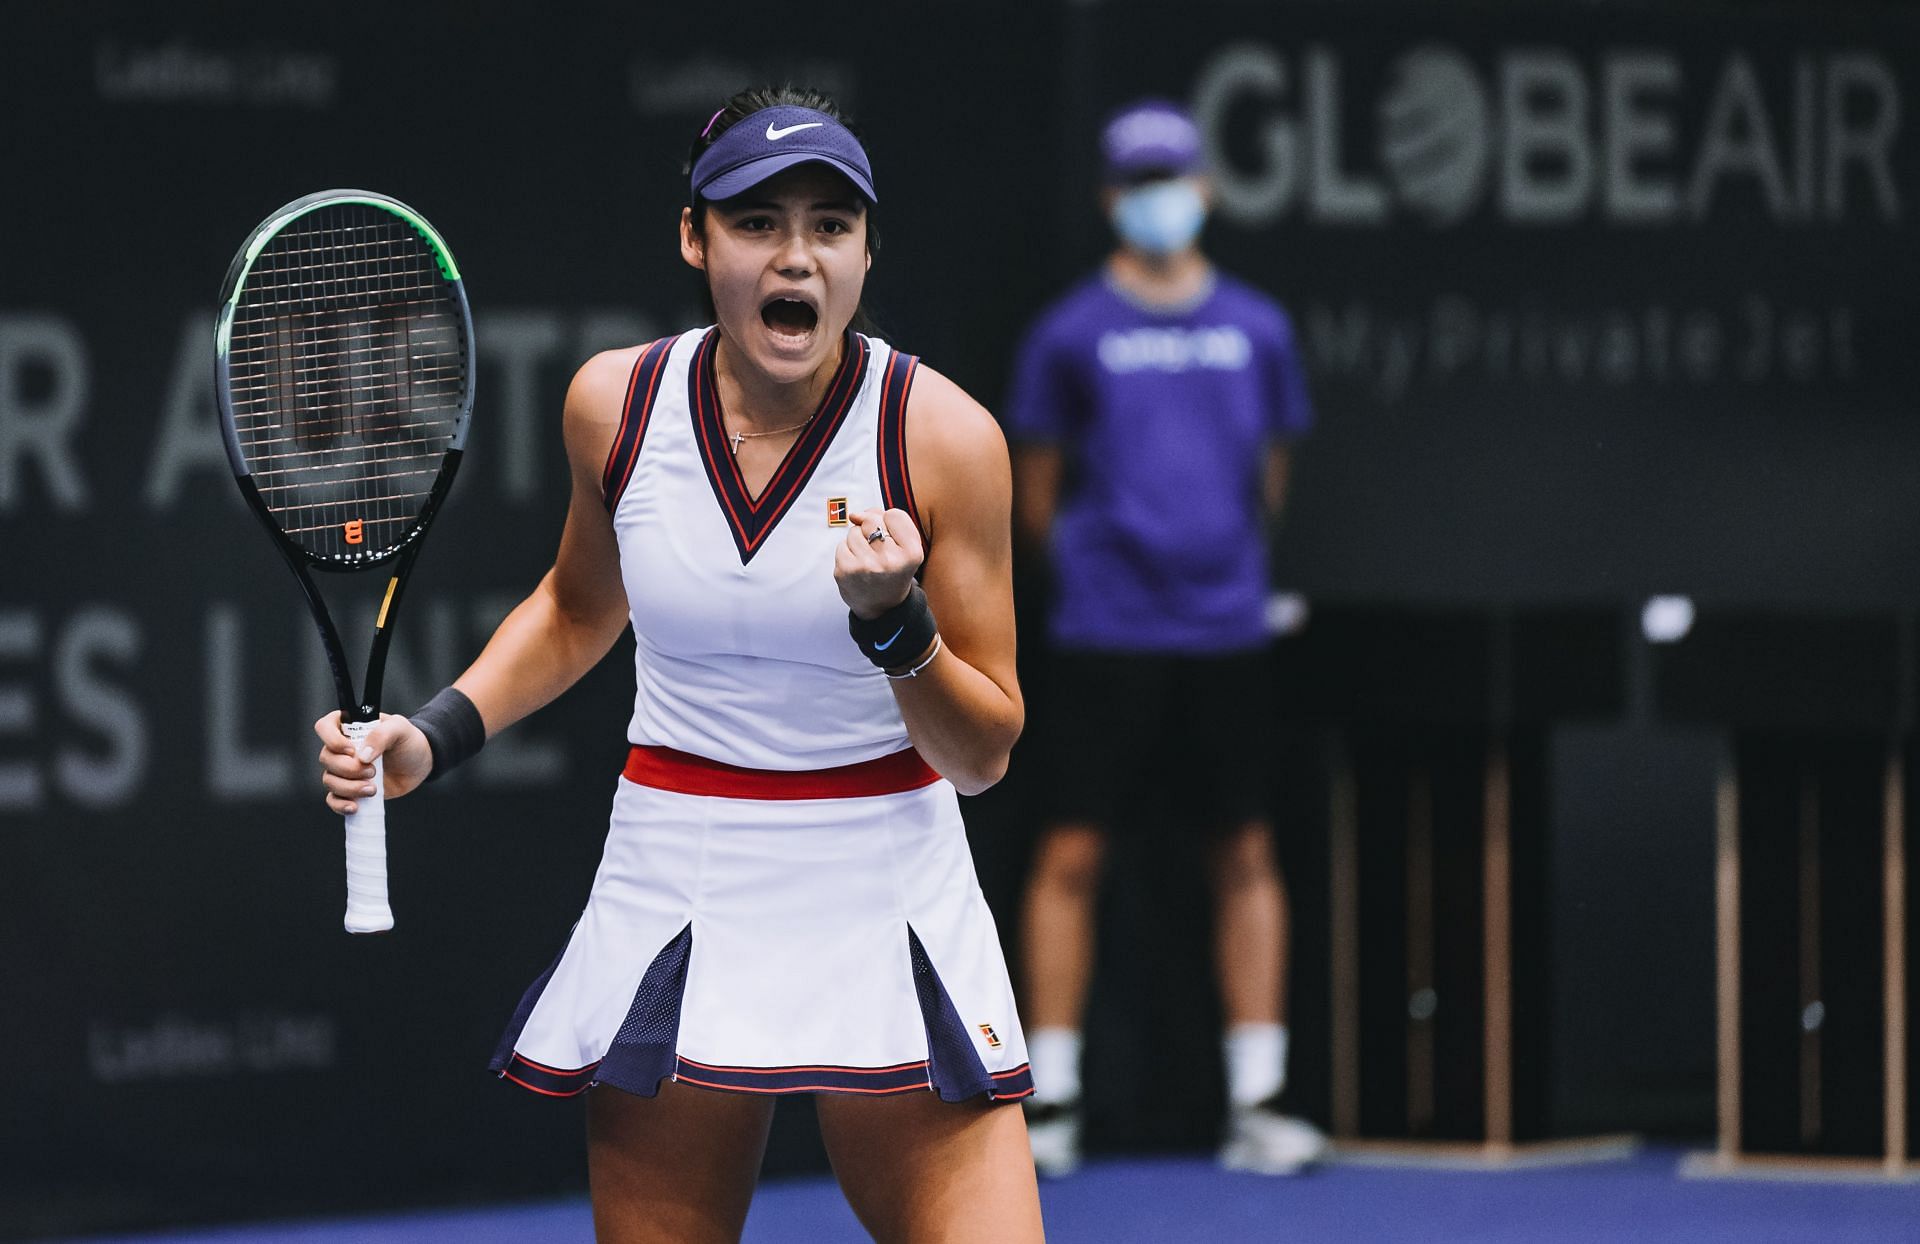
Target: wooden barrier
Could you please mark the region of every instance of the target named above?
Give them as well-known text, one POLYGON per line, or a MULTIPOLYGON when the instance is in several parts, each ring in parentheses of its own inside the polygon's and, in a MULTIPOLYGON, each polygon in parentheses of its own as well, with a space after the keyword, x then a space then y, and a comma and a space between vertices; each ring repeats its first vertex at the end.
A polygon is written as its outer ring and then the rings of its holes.
POLYGON ((1839 616, 1748 613, 1708 614, 1682 642, 1659 649, 1655 662, 1660 712, 1668 720, 1715 725, 1729 734, 1715 797, 1717 1143, 1712 1151, 1690 1156, 1681 1169, 1696 1177, 1920 1179, 1908 1136, 1911 1077, 1906 785, 1914 701, 1914 626, 1909 615, 1839 616), (1799 1020, 1790 1057, 1781 1030, 1789 992, 1799 1020), (1755 940, 1786 925, 1793 936, 1772 935, 1772 955, 1755 958, 1755 940), (1840 880, 1872 873, 1878 884, 1852 887, 1840 880), (1878 1125, 1861 1127, 1867 1096, 1878 1125), (1776 1073, 1791 1062, 1791 1075, 1758 1073, 1755 1058, 1776 1073), (1879 1058, 1856 1057, 1877 1043, 1879 1058), (1841 1015, 1834 995, 1848 999, 1841 1015))

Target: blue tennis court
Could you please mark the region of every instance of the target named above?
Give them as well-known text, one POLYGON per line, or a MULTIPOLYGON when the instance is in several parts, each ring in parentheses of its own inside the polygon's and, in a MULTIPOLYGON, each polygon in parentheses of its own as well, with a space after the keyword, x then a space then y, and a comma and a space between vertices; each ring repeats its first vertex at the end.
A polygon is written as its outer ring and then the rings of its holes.
MULTIPOLYGON (((1539 1170, 1463 1172, 1333 1165, 1302 1178, 1282 1180, 1224 1173, 1205 1159, 1182 1157, 1102 1161, 1042 1188, 1049 1240, 1087 1244, 1200 1240, 1215 1244, 1261 1241, 1477 1242, 1686 1242, 1848 1241, 1852 1244, 1920 1240, 1920 1186, 1685 1179, 1678 1174, 1681 1152, 1659 1147, 1618 1162, 1539 1170)), ((591 1239, 591 1216, 584 1198, 505 1207, 97 1238, 93 1244, 552 1244, 591 1239)), ((744 1238, 753 1244, 824 1243, 867 1239, 829 1179, 767 1182, 756 1197, 744 1238)))

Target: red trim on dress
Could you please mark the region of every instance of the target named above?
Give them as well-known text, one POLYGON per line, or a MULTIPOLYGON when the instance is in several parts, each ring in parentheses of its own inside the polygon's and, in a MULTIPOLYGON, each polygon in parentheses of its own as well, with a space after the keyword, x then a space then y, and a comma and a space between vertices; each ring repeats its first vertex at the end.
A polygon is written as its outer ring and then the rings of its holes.
POLYGON ((786 1087, 753 1087, 718 1083, 699 1080, 683 1075, 675 1075, 675 1081, 706 1088, 729 1092, 771 1095, 786 1095, 805 1092, 822 1092, 867 1095, 894 1095, 902 1093, 929 1091, 930 1084, 920 1083, 881 1088, 861 1088, 830 1085, 805 1085, 786 1087))
POLYGON ((848 332, 841 362, 812 419, 783 458, 758 497, 749 495, 736 458, 721 446, 727 440, 714 370, 719 330, 715 328, 701 339, 689 371, 689 407, 703 464, 744 563, 751 560, 810 479, 860 392, 870 350, 858 333, 848 332))
POLYGON ((599 1066, 597 1062, 575 1069, 567 1070, 550 1067, 514 1051, 511 1058, 515 1061, 522 1062, 542 1072, 552 1075, 571 1078, 589 1075, 599 1066))
POLYGON ((885 506, 906 511, 925 541, 926 533, 913 493, 905 443, 906 410, 919 358, 896 351, 889 359, 882 381, 878 423, 878 462, 885 506))
POLYGON ((532 1084, 513 1075, 511 1071, 501 1071, 501 1076, 524 1088, 541 1095, 558 1098, 567 1098, 579 1095, 591 1087, 591 1083, 583 1085, 579 1088, 565 1091, 559 1091, 543 1088, 532 1084))
POLYGON ((657 340, 643 347, 633 366, 619 424, 602 471, 603 501, 611 513, 630 479, 658 391, 658 384, 675 339, 670 337, 657 340), (646 393, 636 412, 634 401, 642 371, 646 368, 650 358, 654 362, 646 393), (619 474, 618 483, 613 479, 617 469, 619 474))
POLYGON ((738 799, 787 800, 866 797, 901 793, 926 787, 941 778, 911 747, 877 759, 827 769, 794 771, 748 769, 660 746, 633 745, 622 775, 639 785, 691 795, 738 799))
POLYGON ((896 446, 896 460, 900 483, 904 491, 904 508, 924 537, 924 524, 921 520, 912 487, 905 438, 906 411, 914 376, 919 360, 916 356, 907 356, 898 404, 898 416, 895 422, 896 446))
POLYGON ((615 502, 623 495, 637 462, 647 427, 672 348, 672 343, 668 342, 659 352, 648 386, 640 418, 620 481, 612 494, 615 502))
POLYGON ((842 1065, 804 1065, 769 1067, 749 1067, 706 1064, 680 1055, 677 1060, 682 1065, 695 1067, 704 1070, 744 1074, 773 1075, 806 1072, 829 1072, 859 1075, 890 1074, 925 1067, 929 1060, 922 1060, 883 1067, 858 1067, 842 1065))

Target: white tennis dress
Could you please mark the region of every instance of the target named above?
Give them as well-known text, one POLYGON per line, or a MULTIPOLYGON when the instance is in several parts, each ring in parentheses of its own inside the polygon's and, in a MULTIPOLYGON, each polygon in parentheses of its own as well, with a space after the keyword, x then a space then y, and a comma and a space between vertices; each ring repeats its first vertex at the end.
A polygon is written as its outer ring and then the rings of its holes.
POLYGON ((650 1096, 666 1078, 733 1091, 893 1093, 932 1089, 948 1100, 1021 1098, 1032 1092, 1024 1041, 994 923, 977 883, 954 789, 914 753, 886 679, 854 646, 831 568, 850 510, 896 505, 916 517, 904 454, 904 410, 916 360, 863 335, 847 333, 843 362, 815 416, 759 497, 748 498, 727 441, 713 377, 715 328, 658 341, 641 352, 603 482, 615 526, 636 641, 636 702, 627 737, 634 746, 614 799, 607 844, 587 905, 557 961, 529 988, 491 1064, 503 1076, 543 1094, 571 1095, 599 1083, 650 1096))

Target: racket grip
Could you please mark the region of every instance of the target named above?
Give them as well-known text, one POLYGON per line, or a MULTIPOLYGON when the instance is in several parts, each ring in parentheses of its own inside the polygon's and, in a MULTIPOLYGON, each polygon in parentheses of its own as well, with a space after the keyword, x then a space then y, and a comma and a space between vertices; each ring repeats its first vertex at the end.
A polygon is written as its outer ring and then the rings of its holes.
MULTIPOLYGON (((373 763, 376 794, 356 798, 357 810, 345 816, 345 855, 347 882, 347 902, 344 924, 346 931, 357 934, 380 932, 392 929, 394 922, 388 899, 383 757, 376 757, 373 763)), ((348 738, 357 742, 374 726, 375 722, 345 722, 341 728, 348 738)))

